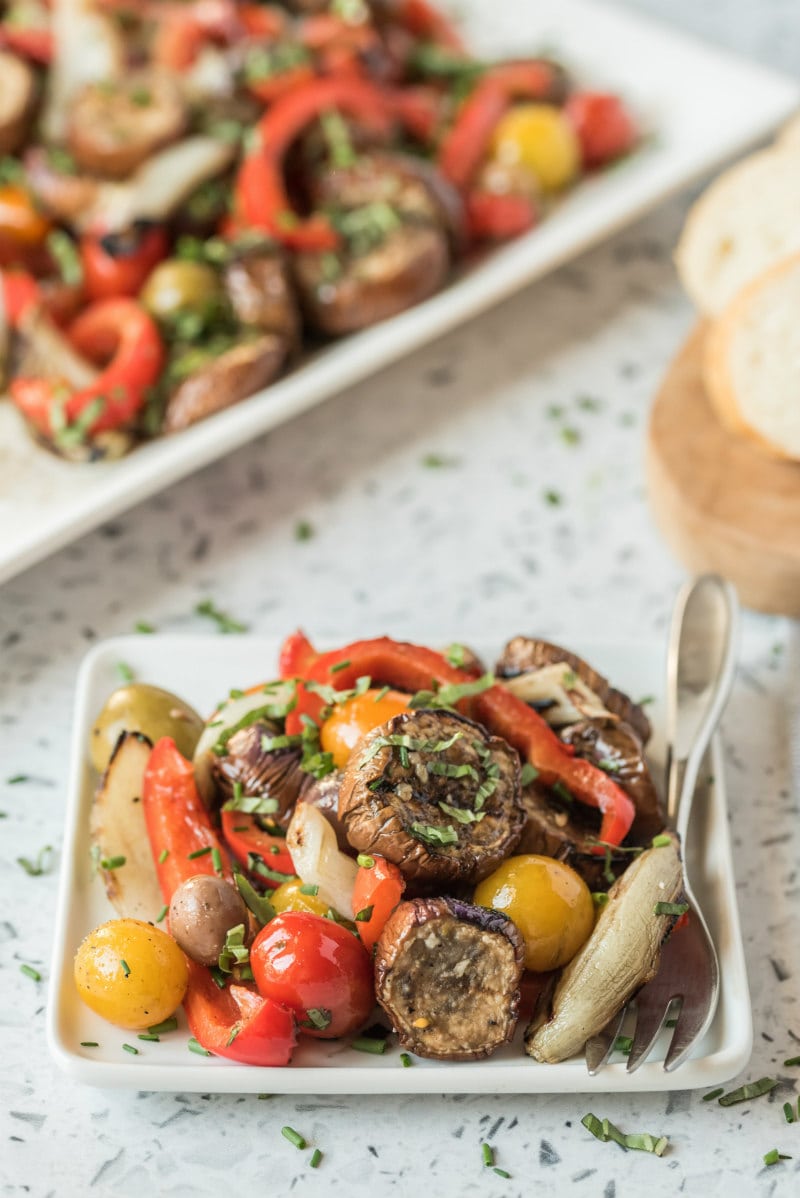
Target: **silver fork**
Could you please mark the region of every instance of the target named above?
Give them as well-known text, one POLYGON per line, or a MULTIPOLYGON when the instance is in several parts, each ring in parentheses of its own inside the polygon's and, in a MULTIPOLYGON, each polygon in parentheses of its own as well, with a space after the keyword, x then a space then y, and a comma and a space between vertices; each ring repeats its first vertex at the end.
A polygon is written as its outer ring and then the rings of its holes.
MULTIPOLYGON (((698 788, 698 777, 707 749, 730 692, 734 674, 738 603, 734 589, 716 575, 703 575, 681 587, 673 612, 667 663, 667 818, 685 847, 693 798, 698 788)), ((717 955, 709 930, 688 880, 684 853, 683 891, 689 906, 687 923, 663 946, 658 973, 635 997, 636 1023, 626 1069, 632 1074, 646 1059, 674 1002, 680 1000, 680 1010, 663 1066, 669 1072, 679 1067, 712 1022, 718 1001, 719 971, 717 955)), ((588 1072, 593 1076, 606 1065, 629 1009, 627 1004, 602 1031, 587 1042, 585 1056, 588 1072)))

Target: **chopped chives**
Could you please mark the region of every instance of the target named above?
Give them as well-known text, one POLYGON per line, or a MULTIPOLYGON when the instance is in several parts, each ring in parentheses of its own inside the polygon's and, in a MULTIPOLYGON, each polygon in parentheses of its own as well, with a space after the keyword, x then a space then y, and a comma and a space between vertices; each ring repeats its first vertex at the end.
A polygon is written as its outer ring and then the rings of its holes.
POLYGON ((125 977, 129 976, 131 971, 130 967, 125 959, 120 959, 120 964, 123 973, 125 977))
POLYGON ((778 1083, 776 1079, 765 1077, 753 1083, 749 1083, 719 1098, 719 1105, 724 1106, 729 1106, 761 1096, 771 1091, 778 1083))
POLYGON ((21 773, 10 777, 6 780, 6 785, 17 785, 29 781, 29 776, 21 773))
POLYGON ((373 857, 365 854, 359 854, 357 857, 357 864, 363 868, 370 869, 374 867, 375 861, 373 857))
POLYGON ((190 860, 196 859, 209 854, 213 851, 211 845, 195 850, 187 855, 187 859, 190 860))
POLYGON ((126 663, 121 661, 117 663, 117 670, 121 678, 126 682, 132 682, 135 677, 134 670, 126 663))
POLYGON ((317 1168, 322 1160, 323 1154, 319 1148, 315 1148, 309 1163, 311 1168, 317 1168))
POLYGON ((137 1036, 138 1039, 142 1041, 155 1042, 160 1042, 160 1037, 156 1034, 147 1032, 145 1033, 139 1033, 137 1036))
POLYGON ((104 870, 113 871, 125 865, 126 861, 126 856, 115 856, 108 858, 101 858, 100 865, 104 870))
POLYGON ((99 1043, 92 1041, 86 1041, 84 1042, 80 1042, 80 1046, 85 1047, 99 1047, 99 1043))
POLYGON ((656 916, 667 915, 681 916, 687 912, 689 908, 689 903, 657 902, 654 907, 654 913, 656 916))
POLYGON ((633 1038, 629 1036, 621 1035, 616 1037, 613 1048, 613 1050, 621 1053, 626 1056, 630 1055, 633 1043, 633 1038))
POLYGON ((794 1110, 791 1103, 787 1102, 783 1104, 783 1110, 786 1122, 790 1124, 796 1121, 795 1119, 794 1110))
POLYGON ((187 1046, 189 1051, 199 1055, 210 1057, 213 1053, 206 1049, 197 1041, 195 1037, 191 1037, 188 1042, 187 1046))
POLYGON ((166 1033, 177 1029, 178 1023, 176 1016, 172 1016, 159 1023, 148 1028, 149 1033, 158 1035, 166 1033))
POLYGON ((139 1051, 136 1047, 126 1043, 123 1043, 122 1047, 124 1051, 125 1051, 133 1055, 138 1055, 139 1051))
POLYGON ((724 1093, 724 1089, 720 1087, 711 1091, 703 1096, 703 1101, 708 1102, 720 1097, 724 1093))
POLYGON ((387 1040, 363 1036, 355 1038, 351 1043, 351 1047, 357 1051, 379 1055, 385 1052, 387 1040))
POLYGON ((168 911, 168 906, 165 904, 161 909, 159 913, 156 918, 156 923, 162 922, 166 916, 168 911))
POLYGON ((214 870, 217 875, 221 876, 223 872, 222 859, 220 850, 218 847, 214 847, 211 854, 214 870))
POLYGON ((652 838, 652 847, 668 847, 672 842, 672 838, 667 834, 660 834, 652 838))
POLYGON ((159 855, 158 860, 159 863, 164 863, 168 857, 170 850, 164 847, 159 855))
POLYGON ((287 1125, 281 1128, 281 1134, 298 1149, 303 1149, 307 1146, 304 1137, 291 1127, 287 1125))
POLYGON ((26 976, 37 982, 41 981, 41 973, 33 967, 27 964, 22 964, 20 967, 20 972, 26 976))
POLYGON ((497 1175, 501 1177, 506 1179, 510 1179, 511 1174, 505 1170, 498 1167, 493 1167, 493 1172, 497 1175))
POLYGON ((800 1065, 800 1057, 794 1057, 786 1059, 783 1063, 785 1067, 791 1067, 800 1065))
POLYGON ((484 1142, 481 1146, 483 1164, 487 1166, 493 1166, 494 1162, 494 1155, 492 1147, 488 1143, 484 1142))
POLYGON ((137 621, 134 626, 135 632, 142 634, 153 634, 156 630, 154 625, 144 621, 137 621))
POLYGON ((413 1061, 408 1053, 404 1052, 400 1054, 400 1059, 403 1067, 406 1068, 413 1066, 413 1061))
POLYGON ((356 913, 354 917, 355 922, 369 922, 372 916, 374 908, 374 905, 369 905, 356 913))
POLYGON ((330 667, 330 673, 333 674, 345 669, 350 666, 351 662, 349 659, 346 659, 341 661, 330 667))
POLYGON ((301 894, 309 896, 318 896, 319 888, 318 884, 304 884, 300 886, 299 890, 301 894))

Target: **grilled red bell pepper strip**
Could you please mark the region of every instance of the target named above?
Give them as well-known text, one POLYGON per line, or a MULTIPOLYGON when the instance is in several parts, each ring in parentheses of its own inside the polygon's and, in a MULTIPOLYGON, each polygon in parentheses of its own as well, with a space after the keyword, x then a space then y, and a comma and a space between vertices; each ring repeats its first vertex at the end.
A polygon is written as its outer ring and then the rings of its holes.
POLYGON ((300 629, 285 639, 281 648, 279 663, 279 676, 285 680, 308 676, 307 672, 320 656, 306 636, 300 629))
POLYGON ((158 263, 168 255, 168 241, 164 229, 156 226, 145 230, 130 248, 111 253, 107 248, 102 235, 88 234, 81 239, 80 253, 86 288, 90 299, 94 300, 126 296, 133 297, 138 295, 147 277, 158 263))
POLYGON ((41 301, 41 295, 38 283, 28 272, 5 270, 0 273, 0 281, 2 282, 3 304, 6 319, 12 327, 17 327, 24 314, 28 309, 41 301))
POLYGON ((287 194, 283 171, 284 157, 294 141, 311 122, 327 111, 336 109, 357 120, 375 133, 385 134, 391 129, 391 113, 385 97, 379 88, 359 77, 318 78, 279 98, 257 124, 261 148, 247 156, 239 169, 234 192, 234 212, 237 223, 265 231, 292 248, 316 250, 335 249, 340 243, 340 236, 325 217, 317 213, 303 220, 294 212, 287 194))
MULTIPOLYGON (((546 785, 562 782, 579 801, 600 809, 602 817, 599 839, 609 844, 620 844, 630 829, 635 813, 633 802, 610 776, 590 762, 575 756, 572 746, 564 744, 539 714, 501 685, 496 684, 471 699, 463 701, 457 705, 514 746, 525 760, 535 767, 546 785)), ((334 685, 338 690, 352 687, 360 676, 369 675, 374 683, 386 683, 411 692, 430 687, 432 683, 458 685, 474 680, 474 675, 450 665, 442 655, 425 647, 383 638, 352 643, 339 650, 319 655, 310 668, 307 680, 334 685)), ((317 721, 324 702, 319 696, 298 685, 298 705, 286 718, 286 732, 302 730, 305 716, 317 721)))
POLYGON ((352 895, 353 910, 356 914, 356 930, 364 946, 370 950, 377 941, 389 917, 400 901, 405 887, 405 880, 399 868, 394 864, 381 857, 374 857, 372 866, 359 866, 352 895))
POLYGON ((269 833, 260 827, 254 815, 235 810, 223 810, 221 815, 223 836, 226 844, 237 861, 263 885, 273 888, 297 876, 292 859, 286 846, 285 838, 269 833), (267 869, 280 876, 273 878, 257 870, 252 870, 249 862, 250 854, 254 854, 262 858, 267 869))
POLYGON ((434 42, 454 50, 463 50, 463 40, 446 16, 425 0, 401 0, 396 14, 399 21, 411 33, 418 38, 434 42))
MULTIPOLYGON (((232 877, 228 853, 214 829, 196 787, 192 764, 181 755, 172 739, 163 737, 153 748, 144 773, 142 799, 145 822, 162 895, 167 904, 179 885, 193 875, 215 873, 218 852, 223 876, 230 881, 232 877), (190 856, 207 847, 213 851, 190 856)), ((251 1065, 280 1066, 288 1064, 296 1042, 295 1021, 291 1012, 280 1004, 261 996, 250 986, 231 984, 220 990, 207 968, 189 960, 189 983, 184 1002, 190 1029, 200 1045, 212 1053, 251 1065)))
POLYGON ((441 143, 439 154, 439 166, 446 178, 459 188, 466 189, 473 180, 486 156, 492 136, 501 118, 515 99, 537 100, 548 97, 554 82, 554 69, 549 63, 537 60, 503 64, 493 68, 483 76, 460 108, 453 125, 441 143))
POLYGON ((149 757, 144 776, 142 801, 146 826, 160 887, 165 900, 169 902, 174 891, 192 875, 216 873, 215 850, 219 853, 222 875, 229 882, 233 878, 229 854, 211 823, 210 817, 196 787, 192 764, 182 756, 171 738, 162 738, 155 745, 149 757), (194 857, 189 855, 207 848, 213 850, 194 857))
POLYGON ((83 431, 87 438, 129 423, 144 404, 147 388, 156 382, 164 362, 164 349, 158 329, 149 315, 131 299, 120 298, 100 301, 92 305, 74 321, 69 330, 69 337, 75 349, 90 360, 98 361, 107 360, 108 364, 91 384, 71 393, 64 394, 64 385, 42 377, 18 378, 10 384, 11 399, 30 423, 46 437, 55 437, 60 428, 72 426, 96 405, 97 412, 83 431))
POLYGON ((0 47, 4 47, 39 64, 48 64, 52 60, 54 43, 52 33, 47 29, 31 27, 26 28, 14 25, 8 22, 0 23, 0 47))

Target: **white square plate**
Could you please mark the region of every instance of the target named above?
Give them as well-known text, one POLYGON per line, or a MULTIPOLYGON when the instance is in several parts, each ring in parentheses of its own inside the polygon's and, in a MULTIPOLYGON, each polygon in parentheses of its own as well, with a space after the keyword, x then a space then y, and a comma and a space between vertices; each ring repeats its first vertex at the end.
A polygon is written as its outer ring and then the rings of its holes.
POLYGON ((798 83, 683 36, 635 13, 584 0, 470 0, 459 6, 469 46, 480 56, 517 56, 547 47, 573 68, 579 80, 622 93, 653 137, 631 159, 579 186, 539 228, 494 252, 430 300, 378 326, 348 338, 317 353, 287 377, 244 402, 176 436, 153 441, 119 462, 77 467, 59 460, 33 444, 11 404, 0 402, 0 582, 120 512, 455 327, 609 235, 696 176, 772 130, 798 103, 798 83))
MULTIPOLYGON (((590 1077, 581 1058, 550 1066, 535 1063, 523 1053, 521 1026, 513 1043, 484 1061, 447 1064, 414 1058, 413 1068, 403 1068, 396 1045, 381 1056, 364 1055, 336 1041, 305 1040, 288 1068, 257 1068, 191 1054, 182 1011, 179 1029, 156 1043, 145 1043, 99 1019, 80 1002, 71 977, 73 956, 84 934, 113 915, 100 880, 91 874, 87 820, 96 778, 87 759, 90 726, 106 698, 119 683, 118 662, 125 661, 140 679, 171 689, 201 711, 211 711, 224 693, 275 676, 278 647, 276 640, 234 636, 205 638, 141 636, 106 641, 89 653, 79 677, 48 1015, 48 1041, 56 1062, 76 1080, 103 1087, 204 1092, 343 1093, 486 1092, 504 1093, 643 1091, 712 1086, 736 1075, 749 1058, 752 1042, 751 1011, 736 901, 719 744, 713 748, 713 780, 696 806, 688 862, 696 890, 719 951, 722 983, 719 1007, 711 1027, 692 1057, 673 1075, 662 1070, 666 1032, 652 1053, 653 1059, 629 1077, 623 1062, 609 1065, 595 1078, 590 1077), (140 1049, 137 1057, 124 1052, 126 1041, 140 1049), (98 1048, 81 1048, 81 1041, 98 1041, 98 1048)), ((598 643, 571 637, 567 643, 634 697, 662 694, 664 665, 662 645, 650 643, 598 643)), ((651 710, 654 727, 653 761, 664 755, 658 732, 663 722, 663 706, 657 698, 651 710)), ((500 646, 475 645, 490 663, 500 646)), ((426 643, 446 643, 451 637, 426 639, 426 643)))

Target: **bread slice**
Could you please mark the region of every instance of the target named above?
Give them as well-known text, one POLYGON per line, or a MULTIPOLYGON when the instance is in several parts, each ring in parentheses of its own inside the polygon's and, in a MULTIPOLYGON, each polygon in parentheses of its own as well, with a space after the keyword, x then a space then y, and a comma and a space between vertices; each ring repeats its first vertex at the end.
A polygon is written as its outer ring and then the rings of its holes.
POLYGON ((704 380, 709 399, 720 421, 731 431, 745 436, 776 457, 800 461, 800 253, 773 266, 742 290, 710 329, 706 342, 704 358, 704 380))
POLYGON ((800 151, 800 115, 794 115, 781 130, 776 140, 776 147, 780 149, 786 149, 790 148, 795 151, 800 151))
POLYGON ((800 250, 800 156, 794 148, 773 147, 751 155, 720 175, 691 209, 676 251, 676 265, 687 292, 703 314, 713 316, 722 312, 744 286, 774 263, 800 250))

